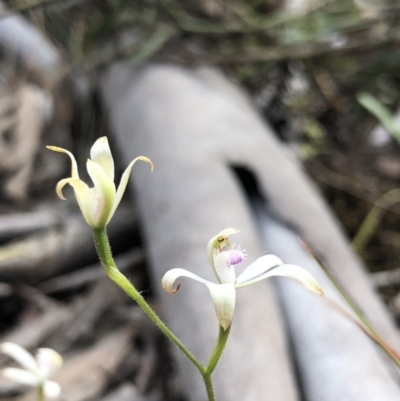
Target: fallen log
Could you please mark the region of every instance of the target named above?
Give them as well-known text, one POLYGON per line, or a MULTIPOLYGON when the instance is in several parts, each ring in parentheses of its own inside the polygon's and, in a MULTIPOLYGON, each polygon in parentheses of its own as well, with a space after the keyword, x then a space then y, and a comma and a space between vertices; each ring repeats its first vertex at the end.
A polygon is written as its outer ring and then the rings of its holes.
POLYGON ((280 257, 288 263, 299 264, 313 274, 324 289, 327 303, 321 302, 295 283, 278 279, 276 283, 291 334, 293 350, 297 363, 299 378, 305 399, 309 401, 334 401, 342 399, 348 401, 394 401, 400 399, 400 389, 383 358, 382 351, 378 349, 372 341, 354 322, 339 311, 343 310, 351 316, 352 312, 344 302, 333 285, 320 267, 302 246, 297 234, 278 221, 268 216, 262 208, 257 208, 256 216, 264 239, 265 248, 280 257), (336 305, 341 309, 334 309, 331 305, 336 305))
MULTIPOLYGON (((44 279, 73 270, 97 260, 92 233, 81 215, 77 213, 69 216, 58 226, 42 232, 33 234, 23 239, 14 241, 0 247, 0 281, 15 282, 36 283, 44 279)), ((123 208, 118 211, 109 227, 109 234, 115 244, 132 233, 136 217, 133 208, 123 208)))
MULTIPOLYGON (((186 268, 203 277, 211 279, 212 275, 206 261, 205 246, 210 237, 225 227, 239 227, 243 232, 239 238, 253 259, 261 254, 260 237, 251 220, 250 210, 233 169, 240 168, 253 173, 272 212, 297 230, 324 262, 381 335, 394 347, 399 345, 398 333, 385 307, 373 290, 361 263, 351 249, 341 229, 317 191, 294 160, 290 159, 270 128, 258 115, 245 95, 212 69, 202 69, 194 73, 177 67, 158 65, 135 69, 125 63, 110 68, 103 78, 102 92, 125 162, 140 154, 150 157, 156 166, 155 173, 150 178, 147 169, 136 167, 132 179, 137 195, 148 246, 154 280, 157 284, 167 269, 177 267, 186 268)), ((291 370, 282 323, 270 287, 266 284, 239 291, 231 338, 216 375, 216 387, 221 399, 238 400, 292 400, 298 397, 291 370)), ((185 283, 177 296, 166 296, 156 284, 169 324, 195 354, 205 360, 216 330, 210 323, 214 317, 207 290, 194 283, 185 283)), ((179 356, 182 377, 191 400, 204 400, 204 394, 197 373, 179 356)), ((332 376, 340 379, 339 373, 332 369, 332 376)))

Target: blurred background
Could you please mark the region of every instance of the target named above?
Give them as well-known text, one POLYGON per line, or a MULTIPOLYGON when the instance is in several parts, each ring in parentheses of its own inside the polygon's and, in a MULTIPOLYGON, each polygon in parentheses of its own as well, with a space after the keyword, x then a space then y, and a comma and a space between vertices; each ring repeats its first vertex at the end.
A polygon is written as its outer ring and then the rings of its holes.
MULTIPOLYGON (((0 341, 13 341, 31 350, 41 346, 51 347, 62 353, 67 362, 60 380, 69 393, 63 399, 70 401, 191 400, 169 346, 140 310, 117 288, 105 279, 94 250, 91 233, 80 214, 70 191, 67 202, 57 199, 54 189, 57 181, 69 176, 70 162, 66 156, 47 151, 44 145, 53 145, 69 149, 75 154, 85 180, 85 161, 96 138, 108 135, 114 155, 119 176, 129 160, 119 156, 127 140, 115 139, 116 113, 104 87, 105 75, 111 66, 122 61, 131 68, 141 70, 148 65, 169 65, 188 71, 212 67, 248 95, 251 104, 290 156, 319 189, 319 196, 328 203, 346 235, 348 244, 360 258, 369 283, 397 326, 400 321, 400 205, 400 71, 399 67, 400 5, 392 1, 361 0, 10 0, 1 2, 0 18, 0 341)), ((163 310, 154 291, 156 284, 149 272, 148 251, 142 225, 147 217, 137 205, 132 187, 109 227, 109 234, 118 265, 142 291, 156 310, 163 310)), ((33 400, 25 388, 0 380, 0 399, 33 400)), ((246 171, 239 169, 240 181, 251 193, 256 185, 246 171)), ((4 366, 9 362, 2 357, 0 365, 4 366)))

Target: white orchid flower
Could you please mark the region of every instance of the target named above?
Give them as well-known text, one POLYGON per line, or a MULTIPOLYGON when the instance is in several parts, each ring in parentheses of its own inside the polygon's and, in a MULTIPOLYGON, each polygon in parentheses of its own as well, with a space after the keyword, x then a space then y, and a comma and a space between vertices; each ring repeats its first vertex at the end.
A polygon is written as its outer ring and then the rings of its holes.
POLYGON ((46 400, 55 400, 59 398, 61 391, 60 386, 56 382, 49 380, 62 366, 62 357, 55 351, 49 348, 39 348, 34 358, 26 349, 14 343, 9 342, 5 342, 0 345, 0 351, 13 359, 21 365, 24 369, 16 368, 6 368, 0 371, 1 376, 17 383, 29 386, 43 389, 43 393, 46 400))
POLYGON ((284 264, 276 255, 264 255, 251 264, 237 277, 235 271, 234 266, 244 261, 247 255, 240 247, 230 246, 229 235, 239 232, 238 230, 230 228, 222 231, 211 239, 208 244, 208 255, 212 268, 219 283, 214 283, 204 279, 184 269, 176 268, 168 271, 164 276, 162 280, 162 286, 167 293, 176 293, 180 287, 180 283, 175 287, 176 280, 180 277, 187 277, 205 284, 209 289, 214 305, 219 323, 225 330, 230 326, 232 321, 235 307, 236 289, 250 285, 267 278, 277 276, 282 276, 291 278, 299 282, 307 289, 321 296, 324 296, 323 290, 313 276, 304 269, 298 266, 290 264, 284 264))
POLYGON ((94 183, 94 187, 90 188, 86 183, 80 180, 76 161, 72 153, 67 150, 53 146, 46 146, 50 150, 67 154, 70 158, 72 163, 71 177, 60 180, 57 185, 56 190, 57 194, 61 199, 65 200, 62 190, 67 183, 73 187, 78 204, 83 215, 87 223, 93 228, 102 228, 108 224, 121 200, 126 188, 133 165, 139 160, 147 162, 151 167, 151 171, 153 171, 153 165, 150 159, 144 156, 140 156, 134 159, 128 166, 122 176, 117 190, 114 183, 114 161, 110 149, 108 141, 106 137, 100 137, 94 144, 91 149, 90 154, 91 159, 88 159, 86 164, 88 173, 94 183))

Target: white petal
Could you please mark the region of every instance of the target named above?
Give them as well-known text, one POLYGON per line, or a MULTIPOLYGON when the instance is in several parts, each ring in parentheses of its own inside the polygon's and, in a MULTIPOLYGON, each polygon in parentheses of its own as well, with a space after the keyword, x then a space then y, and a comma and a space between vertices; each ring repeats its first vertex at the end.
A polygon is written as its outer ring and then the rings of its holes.
POLYGON ((22 369, 14 368, 6 368, 0 371, 1 376, 16 383, 17 383, 29 386, 37 386, 40 384, 41 380, 34 372, 22 369))
POLYGON ((94 228, 106 225, 110 218, 113 208, 116 192, 114 183, 101 167, 100 165, 89 159, 87 161, 87 170, 94 184, 94 194, 95 204, 91 206, 91 213, 94 228))
POLYGON ((236 293, 234 285, 230 284, 218 284, 210 283, 206 285, 209 288, 214 304, 218 320, 220 325, 226 330, 231 324, 233 317, 235 305, 236 293))
POLYGON ((225 252, 221 252, 215 251, 214 254, 214 263, 215 271, 217 275, 219 282, 223 284, 227 283, 231 284, 235 284, 236 278, 234 267, 229 265, 229 262, 224 253, 225 252))
POLYGON ((79 179, 79 175, 77 165, 75 158, 72 153, 65 149, 54 146, 46 146, 46 148, 53 151, 67 154, 70 157, 72 165, 71 168, 71 177, 75 179, 79 179))
POLYGON ((174 288, 175 281, 180 277, 187 277, 195 280, 205 284, 213 284, 207 280, 205 280, 198 276, 184 269, 179 268, 175 268, 170 270, 166 272, 162 279, 162 286, 165 291, 172 294, 177 292, 180 287, 180 283, 174 288))
POLYGON ((44 392, 45 398, 50 400, 54 400, 58 399, 61 393, 61 389, 58 383, 57 383, 53 381, 48 381, 48 380, 44 382, 44 392))
POLYGON ((52 377, 61 367, 63 362, 61 355, 54 350, 49 348, 39 348, 36 354, 36 360, 43 377, 48 378, 52 377))
POLYGON ((38 366, 33 356, 25 349, 17 344, 9 342, 5 342, 0 345, 0 352, 4 353, 13 359, 23 367, 28 370, 34 372, 38 372, 38 366))
POLYGON ((305 288, 317 294, 318 295, 323 296, 324 294, 323 290, 313 276, 306 270, 298 266, 294 265, 287 264, 285 265, 279 266, 263 274, 254 280, 248 281, 240 285, 237 285, 236 288, 240 288, 270 277, 279 276, 287 277, 295 280, 302 284, 305 288))
POLYGON ((105 172, 114 183, 114 163, 107 137, 102 137, 97 140, 92 147, 90 152, 90 156, 91 160, 100 165, 105 172))
POLYGON ((121 180, 117 190, 114 202, 113 208, 111 212, 110 219, 114 213, 120 202, 127 186, 133 165, 138 161, 143 161, 149 164, 152 172, 154 168, 153 164, 150 159, 144 156, 139 156, 132 161, 125 170, 121 178, 121 180))
POLYGON ((95 206, 95 201, 93 193, 89 187, 83 181, 71 178, 65 178, 67 179, 60 180, 57 185, 56 188, 57 195, 62 199, 65 199, 62 192, 63 187, 68 184, 72 186, 74 190, 75 196, 81 211, 87 223, 92 227, 94 223, 92 217, 92 210, 95 206))
POLYGON ((265 273, 276 266, 283 265, 283 262, 276 256, 271 254, 269 255, 265 255, 259 258, 251 264, 242 272, 237 279, 236 284, 242 284, 248 281, 252 281, 261 275, 265 273))

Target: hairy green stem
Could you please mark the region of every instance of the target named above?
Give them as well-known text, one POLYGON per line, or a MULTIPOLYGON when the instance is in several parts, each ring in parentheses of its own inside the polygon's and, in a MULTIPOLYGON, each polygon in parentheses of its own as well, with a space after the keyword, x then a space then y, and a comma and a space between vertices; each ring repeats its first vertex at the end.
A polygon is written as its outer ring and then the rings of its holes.
POLYGON ((203 374, 203 378, 206 388, 209 401, 215 401, 216 399, 212 379, 212 375, 219 361, 226 346, 230 331, 231 326, 225 330, 221 325, 218 337, 215 344, 210 356, 208 363, 203 374))
POLYGON ((210 401, 216 401, 216 399, 213 385, 212 378, 211 374, 209 375, 204 374, 203 377, 207 393, 208 399, 210 401))
MULTIPOLYGON (((155 324, 184 354, 196 367, 204 378, 204 376, 206 369, 186 347, 181 341, 158 316, 145 300, 140 293, 122 273, 118 269, 114 261, 105 228, 93 229, 96 249, 102 265, 108 277, 114 282, 129 296, 135 301, 155 324)), ((215 398, 209 400, 214 401, 215 398)))
POLYGON ((207 375, 211 375, 215 369, 219 361, 226 346, 230 331, 231 327, 230 325, 226 330, 221 326, 220 327, 219 335, 212 351, 207 366, 206 364, 205 373, 207 375))

